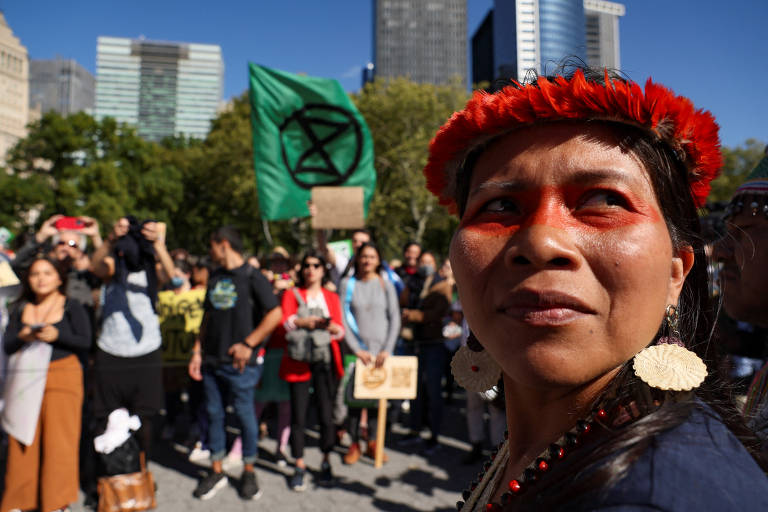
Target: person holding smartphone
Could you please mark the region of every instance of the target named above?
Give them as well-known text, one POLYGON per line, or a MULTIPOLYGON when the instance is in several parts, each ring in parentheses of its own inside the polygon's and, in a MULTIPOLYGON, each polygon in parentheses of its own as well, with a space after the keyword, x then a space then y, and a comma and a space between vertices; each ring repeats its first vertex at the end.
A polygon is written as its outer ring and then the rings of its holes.
POLYGON ((318 251, 310 250, 302 257, 297 286, 292 290, 287 290, 282 296, 283 325, 287 333, 296 329, 323 329, 329 331, 331 338, 330 349, 331 355, 329 363, 322 361, 310 363, 296 361, 284 353, 279 375, 289 383, 291 406, 291 447, 296 469, 288 484, 293 491, 302 491, 306 489, 306 466, 304 461, 305 431, 308 408, 310 401, 310 389, 313 389, 321 427, 320 447, 323 454, 319 483, 327 484, 333 481, 329 457, 335 442, 335 429, 333 421, 333 404, 336 385, 334 375, 340 379, 344 372, 338 340, 343 339, 344 331, 339 296, 324 287, 329 279, 329 270, 325 259, 318 251), (298 317, 299 303, 294 291, 298 294, 311 311, 322 312, 322 314, 298 317))
MULTIPOLYGON (((65 296, 66 275, 60 262, 42 256, 32 263, 23 281, 24 289, 23 295, 13 310, 3 340, 5 354, 12 356, 12 371, 22 372, 37 371, 41 373, 39 381, 44 388, 41 402, 31 409, 37 410, 37 424, 32 442, 9 435, 8 459, 5 477, 5 486, 0 510, 59 510, 77 501, 79 488, 78 469, 78 449, 81 427, 81 410, 83 399, 83 373, 77 356, 89 349, 91 342, 91 327, 86 311, 80 303, 65 296), (31 361, 34 367, 23 367, 21 353, 40 343, 50 344, 50 360, 44 364, 40 361, 31 361), (13 366, 13 355, 18 355, 19 366, 13 366)), ((13 399, 29 400, 23 389, 18 393, 8 393, 4 420, 14 424, 22 418, 8 418, 19 410, 13 399)), ((28 408, 22 413, 30 414, 28 408)))

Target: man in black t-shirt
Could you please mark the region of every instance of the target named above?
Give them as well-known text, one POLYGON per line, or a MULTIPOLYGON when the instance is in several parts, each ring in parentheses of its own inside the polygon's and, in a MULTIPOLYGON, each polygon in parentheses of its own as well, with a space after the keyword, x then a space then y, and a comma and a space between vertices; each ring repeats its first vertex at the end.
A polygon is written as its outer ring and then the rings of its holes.
POLYGON ((282 313, 269 281, 246 263, 242 255, 242 241, 236 230, 230 227, 221 227, 213 233, 210 240, 211 258, 221 266, 209 279, 199 337, 195 342, 189 366, 189 374, 193 379, 203 381, 209 424, 208 442, 212 455, 212 472, 201 481, 193 494, 197 498, 208 499, 227 484, 227 477, 223 474, 222 461, 226 452, 224 422, 226 397, 231 394, 235 411, 242 425, 243 455, 244 468, 239 495, 245 499, 256 499, 261 495, 254 470, 254 463, 257 455, 258 423, 254 409, 254 390, 261 376, 262 366, 256 364, 257 349, 281 321, 282 313))

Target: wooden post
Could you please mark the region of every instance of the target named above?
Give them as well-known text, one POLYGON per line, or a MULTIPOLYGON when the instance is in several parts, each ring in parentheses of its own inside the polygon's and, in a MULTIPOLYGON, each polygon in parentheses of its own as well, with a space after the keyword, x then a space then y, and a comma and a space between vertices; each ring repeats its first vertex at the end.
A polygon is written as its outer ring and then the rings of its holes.
POLYGON ((379 468, 383 465, 384 447, 386 431, 387 399, 381 398, 383 399, 379 399, 377 424, 374 465, 375 468, 379 468))

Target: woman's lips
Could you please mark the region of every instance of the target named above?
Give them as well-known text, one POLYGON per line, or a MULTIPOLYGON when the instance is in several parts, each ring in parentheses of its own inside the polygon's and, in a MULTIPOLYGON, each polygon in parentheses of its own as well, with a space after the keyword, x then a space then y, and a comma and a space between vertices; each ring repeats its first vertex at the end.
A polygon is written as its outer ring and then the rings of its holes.
POLYGON ((596 314, 596 312, 579 299, 565 293, 550 290, 544 291, 524 289, 511 293, 502 304, 501 311, 516 320, 534 326, 553 326, 564 325, 584 316, 596 314))

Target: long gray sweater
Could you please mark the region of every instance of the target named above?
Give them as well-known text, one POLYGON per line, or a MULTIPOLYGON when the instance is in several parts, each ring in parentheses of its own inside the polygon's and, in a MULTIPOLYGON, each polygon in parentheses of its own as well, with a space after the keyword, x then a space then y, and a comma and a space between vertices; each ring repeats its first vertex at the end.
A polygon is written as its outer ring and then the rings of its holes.
MULTIPOLYGON (((387 280, 378 278, 367 281, 356 280, 351 299, 350 310, 356 321, 360 337, 365 345, 363 348, 347 321, 346 314, 343 314, 345 333, 345 341, 353 353, 363 349, 376 356, 382 350, 392 355, 400 329, 400 312, 397 295, 393 285, 387 280)), ((344 307, 350 278, 344 278, 340 286, 340 298, 344 307)))

